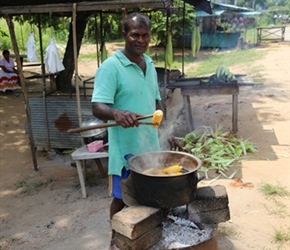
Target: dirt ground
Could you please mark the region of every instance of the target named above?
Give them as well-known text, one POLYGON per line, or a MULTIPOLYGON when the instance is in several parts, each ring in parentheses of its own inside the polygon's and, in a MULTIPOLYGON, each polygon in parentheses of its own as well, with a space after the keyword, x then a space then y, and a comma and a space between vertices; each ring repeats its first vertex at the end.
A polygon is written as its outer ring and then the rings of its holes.
MULTIPOLYGON (((39 171, 34 171, 28 138, 24 130, 25 114, 23 98, 1 93, 0 98, 0 138, 1 142, 0 149, 0 199, 0 219, 1 223, 0 242, 0 250, 29 250, 33 249, 58 250, 66 249, 77 250, 103 250, 108 249, 110 238, 109 207, 111 199, 108 195, 107 179, 98 177, 92 186, 87 183, 88 198, 82 199, 76 168, 72 167, 70 155, 61 155, 50 151, 37 153, 39 171)), ((239 97, 238 136, 250 139, 258 149, 258 153, 251 154, 235 165, 240 169, 237 175, 244 183, 251 183, 253 187, 234 185, 231 179, 220 179, 216 181, 204 180, 198 185, 225 185, 228 194, 231 220, 220 224, 218 228, 219 250, 274 249, 289 249, 289 241, 281 245, 275 242, 274 237, 276 232, 290 233, 290 196, 270 200, 259 191, 260 184, 265 183, 286 187, 290 192, 290 54, 289 42, 264 45, 257 48, 266 52, 266 57, 249 65, 230 68, 235 73, 247 73, 252 69, 260 69, 254 72, 263 76, 263 85, 258 87, 241 87, 239 97)), ((217 96, 213 97, 196 97, 193 101, 195 126, 214 126, 221 123, 225 129, 231 129, 231 98, 227 96, 217 96)), ((96 67, 90 62, 82 61, 79 67, 81 74, 93 76, 96 67)), ((88 162, 88 170, 100 174, 94 164, 88 162)), ((105 168, 107 161, 103 161, 105 168)))

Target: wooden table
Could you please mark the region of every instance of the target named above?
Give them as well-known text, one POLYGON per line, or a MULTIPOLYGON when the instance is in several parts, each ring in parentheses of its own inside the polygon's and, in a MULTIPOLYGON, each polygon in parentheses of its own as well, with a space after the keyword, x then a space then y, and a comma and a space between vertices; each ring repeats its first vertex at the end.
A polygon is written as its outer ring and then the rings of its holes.
POLYGON ((201 78, 192 78, 184 79, 169 83, 170 88, 181 88, 181 93, 183 97, 183 101, 187 123, 188 132, 193 131, 194 129, 192 106, 190 98, 192 96, 198 96, 205 95, 203 96, 222 95, 232 95, 232 131, 235 135, 238 130, 238 126, 237 122, 238 118, 238 102, 239 86, 235 80, 234 84, 201 84, 201 81, 209 78, 205 78, 199 77, 201 78))
POLYGON ((107 176, 107 175, 101 163, 100 159, 102 158, 106 158, 109 156, 107 151, 105 151, 89 152, 86 145, 85 145, 75 150, 71 155, 72 159, 75 160, 76 164, 81 187, 81 191, 84 198, 86 198, 87 197, 85 185, 85 180, 83 172, 83 168, 85 171, 85 164, 82 164, 84 160, 93 159, 95 159, 97 165, 101 175, 103 177, 107 176))

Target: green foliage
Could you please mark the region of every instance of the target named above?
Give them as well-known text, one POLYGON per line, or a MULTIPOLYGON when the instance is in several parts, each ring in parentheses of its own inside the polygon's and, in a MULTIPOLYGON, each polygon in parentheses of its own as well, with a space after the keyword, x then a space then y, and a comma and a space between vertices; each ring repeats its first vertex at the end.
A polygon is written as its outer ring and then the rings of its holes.
MULTIPOLYGON (((166 47, 165 46, 167 40, 166 29, 166 12, 157 11, 159 12, 153 12, 151 16, 151 20, 152 26, 151 24, 152 39, 155 43, 157 45, 166 47)), ((183 1, 179 0, 174 0, 174 6, 175 8, 171 11, 170 16, 170 24, 172 28, 172 35, 173 45, 177 42, 179 37, 183 34, 183 1)), ((195 13, 194 8, 190 5, 186 3, 185 8, 184 29, 185 27, 184 33, 191 33, 194 22, 195 13)))
POLYGON ((290 194, 290 193, 287 189, 279 184, 275 185, 267 183, 261 183, 259 187, 259 189, 264 195, 269 196, 289 196, 290 194))
POLYGON ((233 163, 241 157, 247 155, 247 153, 252 153, 257 151, 250 141, 237 138, 235 135, 229 132, 223 132, 221 126, 217 127, 215 131, 208 127, 202 127, 195 130, 187 134, 186 134, 184 138, 178 138, 180 144, 186 152, 190 153, 202 160, 203 164, 201 170, 206 173, 210 170, 216 171, 217 173, 226 177, 226 171, 231 167, 233 163))
MULTIPOLYGON (((15 33, 21 55, 26 53, 26 43, 29 37, 30 32, 34 32, 35 43, 38 55, 40 54, 39 31, 34 19, 28 19, 28 17, 22 16, 18 16, 13 20, 15 33), (28 23, 29 20, 32 23, 28 23)), ((69 30, 69 18, 52 18, 48 20, 54 20, 54 22, 50 25, 47 21, 47 17, 43 16, 44 18, 41 20, 43 21, 41 29, 42 31, 42 42, 44 51, 49 42, 52 35, 57 43, 63 43, 67 41, 69 30)), ((6 49, 12 50, 12 45, 11 41, 8 27, 5 19, 0 18, 0 35, 1 33, 0 48, 1 50, 6 49)))

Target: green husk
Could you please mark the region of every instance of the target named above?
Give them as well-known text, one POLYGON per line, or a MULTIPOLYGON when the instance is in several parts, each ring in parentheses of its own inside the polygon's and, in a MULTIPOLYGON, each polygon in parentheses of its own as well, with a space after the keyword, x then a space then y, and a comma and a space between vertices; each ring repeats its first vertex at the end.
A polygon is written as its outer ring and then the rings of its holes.
POLYGON ((170 69, 172 65, 173 61, 173 52, 172 37, 171 33, 168 33, 166 49, 165 56, 165 60, 167 68, 169 68, 170 69))
MULTIPOLYGON (((202 160, 204 166, 199 170, 207 175, 208 170, 214 170, 223 176, 226 176, 226 173, 240 157, 245 156, 249 153, 253 153, 257 151, 257 150, 249 140, 238 139, 235 135, 229 132, 223 132, 221 126, 218 126, 215 131, 208 127, 202 127, 190 132, 183 137, 176 138, 183 147, 184 151, 192 154, 202 160)), ((234 174, 237 172, 236 170, 234 174)), ((232 176, 233 174, 229 175, 232 176)))
POLYGON ((193 57, 195 58, 200 50, 201 44, 201 39, 200 30, 198 24, 198 23, 195 19, 195 24, 193 26, 192 36, 191 43, 191 49, 193 57))
POLYGON ((104 41, 101 48, 101 62, 105 61, 107 59, 108 55, 108 54, 105 43, 104 41))

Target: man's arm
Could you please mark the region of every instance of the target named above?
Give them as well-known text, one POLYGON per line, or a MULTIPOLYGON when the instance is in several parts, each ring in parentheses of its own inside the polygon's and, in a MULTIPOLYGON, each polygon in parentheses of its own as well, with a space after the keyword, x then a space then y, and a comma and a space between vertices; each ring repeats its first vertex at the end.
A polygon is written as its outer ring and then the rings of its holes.
POLYGON ((114 120, 120 125, 124 127, 124 128, 129 127, 139 126, 139 123, 137 119, 138 115, 138 114, 130 112, 130 111, 116 109, 112 108, 108 105, 103 103, 93 102, 92 107, 92 111, 94 116, 101 120, 106 120, 104 121, 110 120, 114 120))

